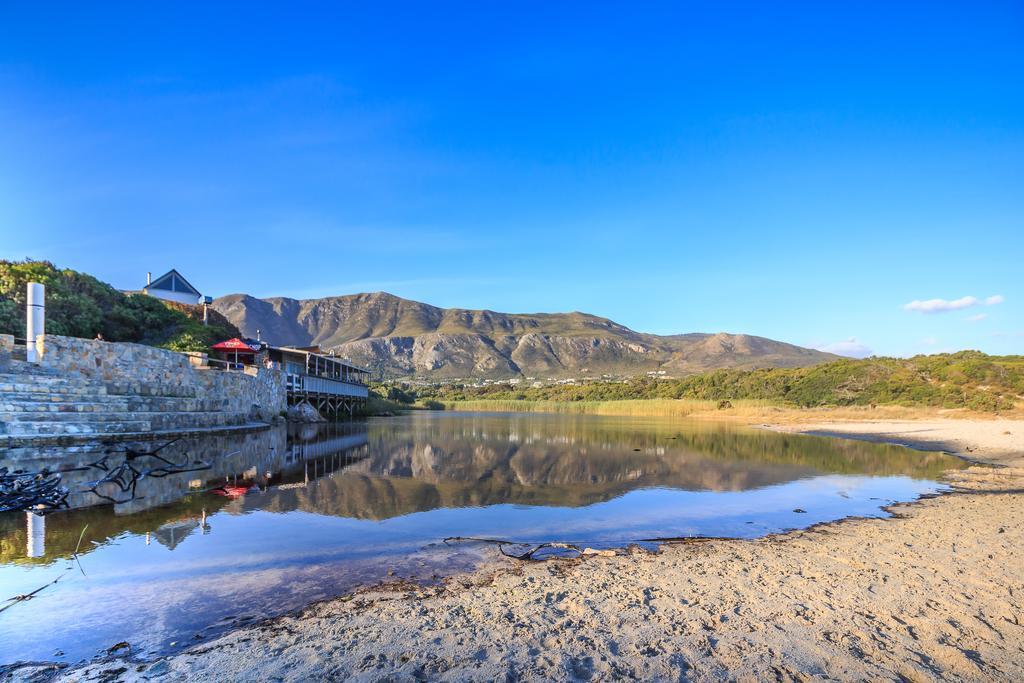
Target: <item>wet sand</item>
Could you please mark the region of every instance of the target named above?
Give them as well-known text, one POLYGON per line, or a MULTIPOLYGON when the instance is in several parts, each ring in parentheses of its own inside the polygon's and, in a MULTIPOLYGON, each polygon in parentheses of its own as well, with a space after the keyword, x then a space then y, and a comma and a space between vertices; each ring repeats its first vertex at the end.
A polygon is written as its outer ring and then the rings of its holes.
POLYGON ((858 436, 954 450, 1001 467, 975 466, 950 475, 953 493, 892 508, 892 519, 854 519, 752 541, 716 540, 665 547, 661 552, 534 563, 500 560, 489 569, 430 588, 399 585, 371 590, 314 606, 300 614, 245 628, 152 664, 114 660, 63 673, 63 680, 301 680, 331 678, 407 680, 581 679, 764 680, 1024 680, 1024 421, 935 420, 906 422, 788 424, 778 429, 858 436))

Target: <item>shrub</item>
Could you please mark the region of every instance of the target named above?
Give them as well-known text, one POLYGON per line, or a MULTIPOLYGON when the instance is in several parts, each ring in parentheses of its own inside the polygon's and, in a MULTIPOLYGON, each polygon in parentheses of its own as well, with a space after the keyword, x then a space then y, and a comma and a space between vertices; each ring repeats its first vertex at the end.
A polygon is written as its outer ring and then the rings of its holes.
POLYGON ((48 333, 93 339, 99 333, 108 341, 136 342, 178 350, 205 351, 212 343, 240 335, 239 330, 222 316, 210 310, 209 326, 202 325, 202 307, 182 305, 139 294, 126 294, 89 275, 68 269, 59 269, 50 262, 29 260, 18 262, 0 260, 0 332, 22 336, 25 331, 26 286, 28 282, 39 282, 46 285, 46 329, 48 333))
POLYGON ((1011 409, 1024 391, 1024 358, 1017 356, 988 356, 975 350, 956 353, 898 359, 893 358, 843 359, 811 367, 790 369, 716 370, 676 379, 635 378, 627 382, 590 381, 580 385, 551 385, 538 388, 516 388, 500 385, 477 387, 447 385, 418 389, 420 397, 432 396, 444 401, 592 402, 650 399, 722 401, 761 400, 803 407, 892 405, 961 408, 990 412, 1011 409))

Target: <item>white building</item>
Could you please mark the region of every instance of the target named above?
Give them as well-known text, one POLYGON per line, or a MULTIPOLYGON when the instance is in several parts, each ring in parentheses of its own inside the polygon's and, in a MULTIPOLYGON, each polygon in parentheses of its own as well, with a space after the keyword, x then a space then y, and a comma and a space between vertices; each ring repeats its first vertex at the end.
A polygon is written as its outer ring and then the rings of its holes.
POLYGON ((151 278, 151 273, 147 273, 147 285, 141 290, 145 294, 158 298, 179 303, 193 305, 208 303, 208 298, 204 296, 194 287, 175 269, 171 269, 170 271, 155 279, 151 278))

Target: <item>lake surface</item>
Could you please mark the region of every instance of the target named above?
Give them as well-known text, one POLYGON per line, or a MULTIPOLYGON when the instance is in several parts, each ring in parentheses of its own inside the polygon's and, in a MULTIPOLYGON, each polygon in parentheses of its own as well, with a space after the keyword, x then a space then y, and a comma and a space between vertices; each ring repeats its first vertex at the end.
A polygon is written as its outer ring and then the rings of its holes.
MULTIPOLYGON (((158 453, 172 463, 204 461, 210 468, 158 477, 156 471, 133 482, 134 490, 94 482, 126 459, 124 447, 147 452, 160 444, 0 450, 0 466, 30 470, 75 468, 64 475, 73 509, 42 516, 0 513, 0 599, 29 592, 60 577, 39 594, 0 613, 0 664, 21 660, 79 661, 128 640, 136 654, 148 655, 187 647, 245 622, 294 610, 367 584, 402 578, 427 581, 472 568, 498 555, 491 544, 443 542, 453 536, 505 539, 522 543, 561 541, 592 547, 622 547, 634 542, 692 536, 752 537, 852 516, 884 516, 883 506, 941 490, 940 474, 966 464, 945 454, 856 441, 775 433, 722 424, 665 419, 523 414, 416 413, 408 416, 288 431, 284 426, 236 437, 212 437, 167 445, 158 453)), ((153 456, 134 456, 135 471, 160 464, 153 456)))

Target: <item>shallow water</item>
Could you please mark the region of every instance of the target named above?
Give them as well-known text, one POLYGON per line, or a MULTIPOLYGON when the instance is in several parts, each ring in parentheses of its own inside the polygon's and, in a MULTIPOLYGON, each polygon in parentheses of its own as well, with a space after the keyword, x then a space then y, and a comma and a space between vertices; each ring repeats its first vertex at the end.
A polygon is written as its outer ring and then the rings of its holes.
MULTIPOLYGON (((137 480, 133 497, 108 483, 97 491, 118 501, 113 505, 84 490, 125 453, 105 447, 0 450, 0 466, 29 469, 80 467, 65 475, 74 509, 31 518, 24 513, 0 515, 0 599, 27 593, 59 577, 58 582, 0 614, 0 663, 22 660, 74 661, 96 655, 117 642, 128 641, 136 654, 147 655, 186 647, 244 622, 293 610, 366 584, 398 578, 429 580, 474 567, 496 555, 492 545, 442 542, 452 536, 497 538, 526 543, 565 541, 593 547, 614 547, 645 540, 691 536, 753 537, 854 515, 883 516, 883 506, 941 490, 940 473, 965 464, 950 456, 857 441, 774 433, 729 425, 661 419, 582 416, 420 413, 288 433, 283 427, 238 437, 213 437, 168 445, 159 454, 173 462, 205 460, 211 469, 137 480)), ((152 449, 154 444, 133 444, 136 450, 152 449)))

